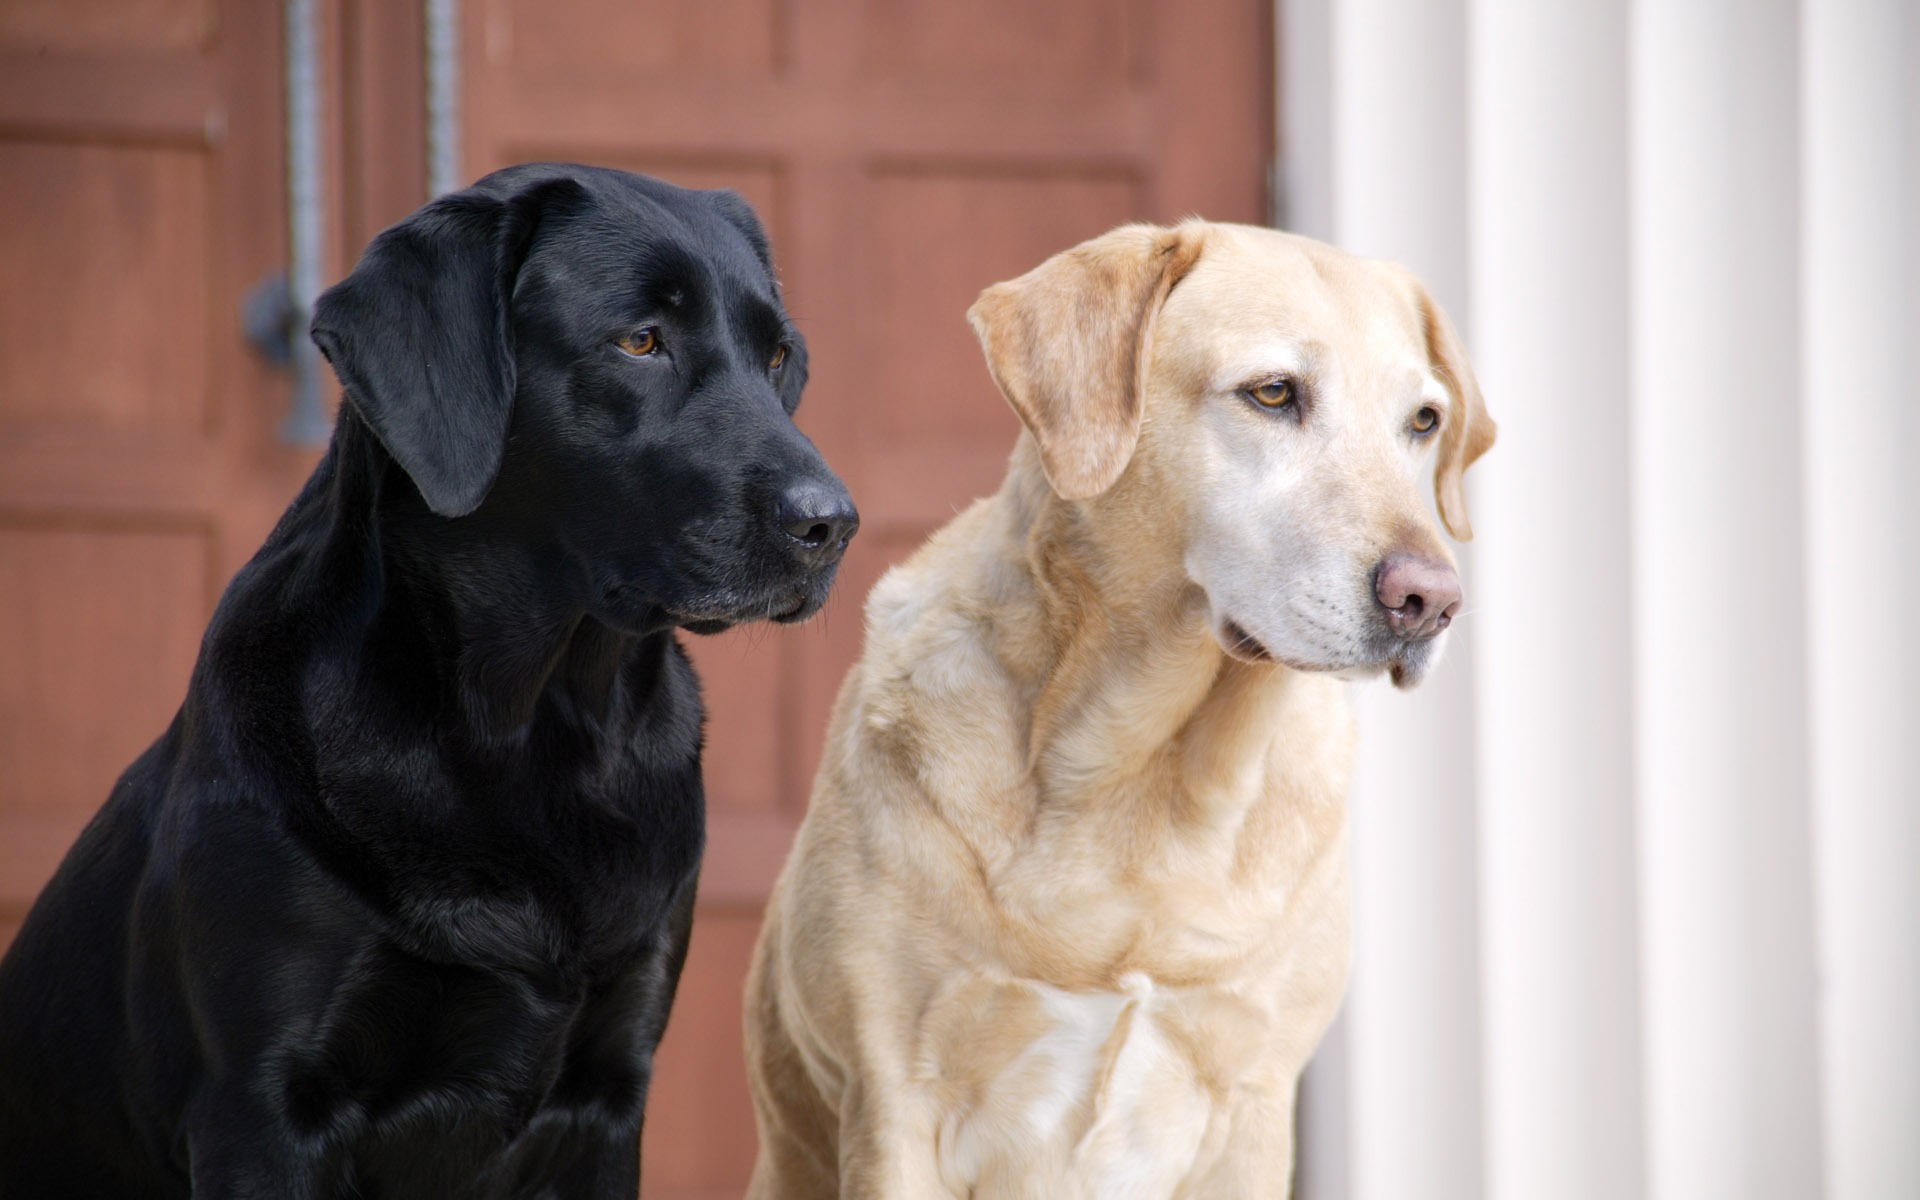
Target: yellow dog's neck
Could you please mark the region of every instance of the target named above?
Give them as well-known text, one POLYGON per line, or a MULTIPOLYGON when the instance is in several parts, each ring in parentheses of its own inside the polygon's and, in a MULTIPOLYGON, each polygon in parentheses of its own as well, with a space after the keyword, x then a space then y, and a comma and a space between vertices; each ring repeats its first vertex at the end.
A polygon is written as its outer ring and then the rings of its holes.
POLYGON ((1252 968, 1294 888, 1339 850, 1351 749, 1351 715, 1333 679, 1230 659, 1212 637, 1204 595, 1187 578, 1177 545, 1132 546, 1147 521, 1109 509, 1093 514, 1055 497, 1035 464, 1018 454, 1005 486, 935 537, 935 550, 878 591, 869 615, 886 650, 870 667, 859 719, 918 779, 923 797, 970 849, 984 903, 955 909, 993 917, 973 930, 1015 973, 1068 988, 1106 988, 1130 970, 1162 982, 1196 984, 1252 968), (990 657, 1000 673, 989 685, 962 666, 974 652, 990 657))
MULTIPOLYGON (((1128 539, 1129 528, 1165 520, 1109 511, 1101 516, 1099 536, 1081 505, 1057 498, 1030 453, 1019 453, 994 504, 1006 535, 998 544, 1025 549, 1022 560, 1003 562, 995 625, 1010 651, 1001 655, 1030 696, 1027 754, 1044 805, 1078 798, 1105 805, 1117 794, 1138 792, 1145 803, 1240 807, 1254 799, 1295 673, 1280 665, 1248 665, 1226 656, 1211 631, 1205 595, 1187 577, 1177 549, 1163 536, 1128 539)), ((1125 510, 1125 495, 1110 501, 1125 510)))

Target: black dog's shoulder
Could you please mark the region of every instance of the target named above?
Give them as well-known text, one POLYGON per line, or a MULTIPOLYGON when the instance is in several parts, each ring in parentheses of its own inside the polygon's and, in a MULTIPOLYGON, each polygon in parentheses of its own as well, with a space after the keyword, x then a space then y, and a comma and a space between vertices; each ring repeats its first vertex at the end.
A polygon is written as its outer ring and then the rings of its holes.
MULTIPOLYGON (((407 1195, 431 1195, 484 1160, 498 1170, 632 1137, 688 932, 702 834, 697 688, 683 652, 664 637, 622 665, 628 708, 607 713, 613 753, 583 756, 581 743, 598 741, 561 710, 535 722, 523 745, 451 764, 389 740, 381 703, 354 717, 351 690, 289 706, 274 697, 319 656, 299 641, 281 641, 273 661, 200 681, 170 732, 131 768, 52 882, 7 960, 0 1021, 38 1031, 32 1043, 0 1038, 0 1124, 36 1142, 29 1156, 0 1133, 0 1156, 87 1163, 34 1195, 143 1194, 157 1184, 141 1146, 188 1171, 183 1113, 214 1114, 197 1154, 242 1158, 264 1122, 280 1126, 303 1147, 302 1178, 332 1180, 344 1195, 371 1179, 407 1195), (311 791, 285 770, 290 754, 276 736, 235 727, 309 705, 329 732, 309 735, 311 791), (31 1091, 32 1113, 12 1108, 31 1091)), ((227 637, 255 637, 252 616, 284 635, 303 620, 244 602, 252 589, 278 586, 271 568, 237 580, 231 619, 216 623, 207 647, 213 662, 235 652, 227 637)), ((617 1156, 590 1156, 593 1171, 617 1170, 617 1156)), ((338 684, 305 677, 305 688, 327 694, 338 684)))
MULTIPOLYGON (((339 514, 356 502, 321 491, 306 501, 333 516, 291 517, 235 581, 210 626, 196 680, 180 722, 179 758, 198 793, 176 797, 158 851, 189 858, 211 811, 251 808, 261 837, 285 838, 382 915, 395 942, 424 956, 540 975, 592 972, 601 960, 618 961, 662 918, 680 881, 696 868, 703 841, 704 803, 699 770, 703 708, 692 666, 671 633, 621 639, 585 622, 552 653, 556 660, 523 717, 506 735, 448 718, 466 699, 457 680, 470 647, 448 600, 356 541, 339 514)), ((351 458, 359 434, 344 430, 335 453, 351 458)))

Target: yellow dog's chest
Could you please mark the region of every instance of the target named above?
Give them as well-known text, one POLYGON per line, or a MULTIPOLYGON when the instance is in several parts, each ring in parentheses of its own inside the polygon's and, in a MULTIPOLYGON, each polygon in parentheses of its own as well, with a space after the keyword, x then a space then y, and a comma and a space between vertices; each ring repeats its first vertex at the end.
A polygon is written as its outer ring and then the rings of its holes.
POLYGON ((920 1068, 939 1105, 938 1158, 942 1177, 956 1192, 977 1197, 1167 1197, 1218 1151, 1218 1129, 1243 1075, 1260 1069, 1270 1016, 1222 992, 1158 988, 1142 974, 1122 978, 1122 992, 1071 992, 1027 981, 974 979, 946 992, 928 1013, 920 1068))

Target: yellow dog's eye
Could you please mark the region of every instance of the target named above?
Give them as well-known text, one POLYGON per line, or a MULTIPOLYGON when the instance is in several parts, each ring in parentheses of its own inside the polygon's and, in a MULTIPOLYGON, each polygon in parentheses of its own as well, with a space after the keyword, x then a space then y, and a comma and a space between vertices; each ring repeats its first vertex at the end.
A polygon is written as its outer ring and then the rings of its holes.
POLYGON ((635 357, 644 357, 656 354, 661 347, 657 327, 644 327, 614 340, 615 345, 624 352, 635 357))
POLYGON ((1283 379, 1268 382, 1251 388, 1248 393, 1255 402, 1265 408, 1278 410, 1286 407, 1294 402, 1294 391, 1291 382, 1283 379))
POLYGON ((777 371, 783 366, 788 356, 788 350, 785 345, 781 345, 775 351, 768 366, 770 371, 777 371))
POLYGON ((1430 406, 1423 406, 1416 413, 1412 419, 1411 426, 1414 432, 1422 435, 1430 433, 1440 424, 1440 415, 1436 409, 1430 406))

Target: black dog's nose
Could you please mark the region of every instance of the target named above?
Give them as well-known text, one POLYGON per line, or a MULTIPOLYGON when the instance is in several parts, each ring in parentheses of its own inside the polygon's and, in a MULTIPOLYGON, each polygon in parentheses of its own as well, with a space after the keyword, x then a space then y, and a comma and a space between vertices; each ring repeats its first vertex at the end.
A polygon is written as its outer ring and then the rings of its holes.
POLYGON ((849 492, 837 480, 826 482, 814 480, 792 485, 780 495, 777 510, 777 523, 797 544, 796 549, 803 557, 822 560, 840 553, 859 526, 859 516, 849 492))

